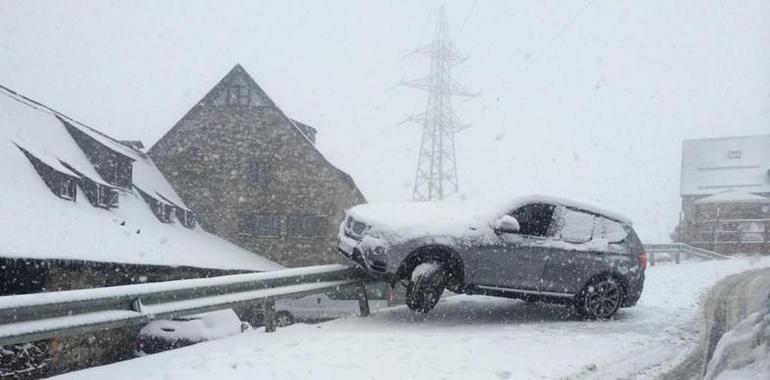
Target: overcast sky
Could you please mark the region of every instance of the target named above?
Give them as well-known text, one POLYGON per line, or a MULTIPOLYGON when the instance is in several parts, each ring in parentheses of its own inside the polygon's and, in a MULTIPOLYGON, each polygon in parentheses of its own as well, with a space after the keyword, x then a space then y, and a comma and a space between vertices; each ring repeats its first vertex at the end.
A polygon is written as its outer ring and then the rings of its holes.
MULTIPOLYGON (((770 1, 625 1, 621 0, 479 1, 471 13, 475 0, 445 1, 457 48, 471 57, 455 69, 455 78, 481 95, 471 101, 457 104, 456 113, 473 127, 457 134, 460 189, 470 198, 544 193, 582 200, 624 213, 633 219, 644 241, 664 241, 678 220, 681 143, 687 138, 770 133, 770 1)), ((406 54, 430 40, 440 1, 0 1, 0 82, 116 137, 154 143, 236 63, 240 63, 286 113, 319 129, 318 147, 333 162, 352 175, 370 201, 407 200, 411 195, 420 135, 419 126, 395 124, 424 108, 425 94, 394 84, 427 74, 427 60, 406 54)))

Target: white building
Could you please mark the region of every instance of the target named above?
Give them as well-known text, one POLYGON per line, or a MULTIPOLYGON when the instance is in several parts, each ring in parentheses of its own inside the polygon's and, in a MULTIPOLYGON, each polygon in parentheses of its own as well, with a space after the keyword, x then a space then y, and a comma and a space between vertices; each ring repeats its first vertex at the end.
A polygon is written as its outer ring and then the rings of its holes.
POLYGON ((681 190, 682 204, 681 235, 684 241, 693 245, 728 253, 768 252, 770 238, 770 135, 749 136, 685 140, 683 144, 681 190))

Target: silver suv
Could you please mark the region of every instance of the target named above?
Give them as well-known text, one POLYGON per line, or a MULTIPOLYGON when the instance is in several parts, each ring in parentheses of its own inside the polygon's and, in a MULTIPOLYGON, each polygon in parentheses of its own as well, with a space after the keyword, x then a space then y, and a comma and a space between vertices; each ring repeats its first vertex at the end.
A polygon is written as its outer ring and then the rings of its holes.
POLYGON ((641 294, 647 261, 641 243, 627 218, 597 208, 561 199, 540 196, 521 198, 480 212, 477 206, 472 213, 445 203, 365 204, 349 209, 339 231, 339 252, 356 263, 373 276, 387 281, 393 286, 400 282, 407 287, 406 303, 413 310, 424 313, 433 309, 445 288, 457 293, 488 295, 574 305, 578 311, 591 318, 611 319, 619 308, 635 305, 641 294))

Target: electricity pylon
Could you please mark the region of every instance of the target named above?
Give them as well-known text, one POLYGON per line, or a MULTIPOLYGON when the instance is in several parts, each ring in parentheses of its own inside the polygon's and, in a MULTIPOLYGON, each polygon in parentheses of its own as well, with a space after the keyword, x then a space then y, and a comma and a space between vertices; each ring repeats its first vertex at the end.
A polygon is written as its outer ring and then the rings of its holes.
POLYGON ((461 55, 454 49, 445 10, 442 5, 432 42, 427 45, 418 47, 415 52, 430 59, 430 72, 428 76, 402 82, 402 84, 428 92, 426 112, 409 117, 405 120, 422 125, 422 136, 412 200, 417 201, 439 200, 459 190, 458 183, 454 134, 470 126, 461 122, 452 110, 452 96, 458 96, 470 98, 476 95, 454 80, 451 73, 453 67, 468 58, 461 55))

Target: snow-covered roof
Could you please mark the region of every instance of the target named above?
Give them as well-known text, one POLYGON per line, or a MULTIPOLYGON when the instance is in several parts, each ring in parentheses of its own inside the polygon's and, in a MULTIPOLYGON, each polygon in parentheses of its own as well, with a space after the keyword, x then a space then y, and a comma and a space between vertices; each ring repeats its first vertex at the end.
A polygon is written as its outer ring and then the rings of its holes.
MULTIPOLYGON (((72 176, 80 177, 60 163, 66 163, 85 176, 97 181, 103 181, 86 156, 58 118, 59 114, 0 86, 0 172, 2 176, 0 190, 0 257, 43 259, 65 259, 152 265, 187 266, 206 268, 254 270, 275 270, 281 266, 206 232, 199 227, 188 229, 178 223, 161 223, 135 189, 119 192, 118 208, 108 210, 92 207, 80 188, 75 201, 61 199, 51 192, 20 147, 56 170, 72 176)), ((144 186, 143 190, 161 194, 181 207, 182 202, 148 157, 125 147, 134 160, 134 180, 137 186, 144 186)))
POLYGON ((737 191, 727 191, 702 198, 695 201, 695 204, 704 204, 727 203, 770 203, 770 199, 759 195, 737 191))
POLYGON ((683 147, 681 185, 681 195, 709 195, 731 190, 753 193, 770 193, 770 135, 731 137, 706 139, 684 140, 683 147))

